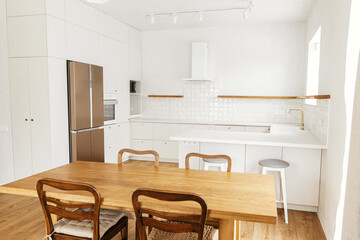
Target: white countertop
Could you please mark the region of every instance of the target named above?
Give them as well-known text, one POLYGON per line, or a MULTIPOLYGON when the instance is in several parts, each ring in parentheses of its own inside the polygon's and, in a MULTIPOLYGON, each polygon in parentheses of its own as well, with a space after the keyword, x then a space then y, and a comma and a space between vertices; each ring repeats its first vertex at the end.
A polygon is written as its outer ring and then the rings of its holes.
POLYGON ((240 144, 252 145, 273 146, 290 147, 301 148, 324 149, 328 147, 323 143, 308 131, 278 131, 270 133, 263 133, 241 132, 218 131, 214 130, 188 130, 175 135, 171 136, 170 140, 183 141, 191 141, 200 142, 217 143, 240 144))
POLYGON ((247 122, 231 121, 200 121, 190 120, 170 119, 162 119, 142 118, 133 118, 129 120, 132 122, 139 122, 160 123, 172 123, 177 124, 175 123, 182 124, 189 124, 210 125, 232 125, 253 126, 263 126, 282 125, 299 125, 297 124, 283 124, 263 123, 258 123, 250 122, 252 123, 247 122))

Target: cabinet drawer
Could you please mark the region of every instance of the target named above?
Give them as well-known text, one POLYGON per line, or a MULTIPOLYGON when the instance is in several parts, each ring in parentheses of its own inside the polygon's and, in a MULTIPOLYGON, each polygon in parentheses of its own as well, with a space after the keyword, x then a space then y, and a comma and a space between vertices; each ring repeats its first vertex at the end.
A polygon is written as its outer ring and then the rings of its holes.
POLYGON ((106 126, 104 128, 104 141, 105 145, 110 145, 116 143, 119 137, 118 135, 119 129, 116 124, 112 125, 106 126))
POLYGON ((152 139, 153 136, 152 131, 152 123, 132 123, 132 138, 139 139, 152 139))
POLYGON ((270 133, 270 126, 246 126, 246 132, 250 132, 265 133, 270 133))
POLYGON ((154 150, 158 152, 160 156, 160 162, 161 160, 162 159, 177 159, 179 154, 179 151, 178 142, 166 141, 153 141, 153 146, 154 150))
POLYGON ((154 123, 153 126, 153 139, 156 140, 170 140, 170 137, 180 132, 180 126, 176 124, 160 124, 154 123))
POLYGON ((241 132, 245 132, 245 126, 235 126, 227 125, 229 126, 225 125, 218 125, 217 127, 216 125, 216 130, 223 131, 228 131, 241 132))
POLYGON ((134 140, 136 139, 132 140, 132 148, 136 150, 151 150, 153 149, 153 145, 152 141, 146 140, 134 140))
POLYGON ((196 130, 214 130, 215 128, 215 126, 211 125, 203 125, 197 124, 199 125, 187 124, 183 124, 185 125, 181 125, 181 129, 179 130, 183 131, 191 129, 196 130))

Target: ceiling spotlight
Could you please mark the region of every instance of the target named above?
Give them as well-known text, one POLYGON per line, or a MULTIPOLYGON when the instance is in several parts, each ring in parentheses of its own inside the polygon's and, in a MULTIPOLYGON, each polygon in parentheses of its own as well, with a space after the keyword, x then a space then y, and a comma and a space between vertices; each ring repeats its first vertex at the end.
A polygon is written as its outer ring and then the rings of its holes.
POLYGON ((154 24, 155 22, 155 17, 152 13, 150 16, 150 20, 151 24, 154 24))
POLYGON ((249 17, 249 10, 247 9, 243 11, 243 16, 246 21, 249 17))
POLYGON ((174 13, 173 16, 173 23, 176 24, 177 23, 177 19, 178 17, 176 13, 174 13))
POLYGON ((203 20, 203 11, 200 11, 199 14, 199 22, 202 22, 203 20))

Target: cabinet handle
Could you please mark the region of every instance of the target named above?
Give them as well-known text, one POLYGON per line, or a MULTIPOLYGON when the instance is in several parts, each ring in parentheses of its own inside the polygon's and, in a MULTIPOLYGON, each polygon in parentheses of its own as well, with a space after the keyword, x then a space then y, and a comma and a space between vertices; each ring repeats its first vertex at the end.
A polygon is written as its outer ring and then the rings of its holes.
POLYGON ((163 143, 166 144, 167 144, 167 142, 163 143))
POLYGON ((120 125, 117 126, 120 127, 120 125))
POLYGON ((26 119, 25 117, 25 121, 28 121, 27 117, 26 119))
POLYGON ((111 146, 109 146, 109 149, 111 149, 111 146))
POLYGON ((140 142, 143 143, 143 141, 140 142))
POLYGON ((115 90, 116 93, 118 90, 115 90))
POLYGON ((231 129, 231 127, 228 127, 228 129, 231 129))
POLYGON ((111 129, 111 127, 108 128, 111 129))
POLYGON ((31 119, 32 123, 34 120, 35 119, 31 119))

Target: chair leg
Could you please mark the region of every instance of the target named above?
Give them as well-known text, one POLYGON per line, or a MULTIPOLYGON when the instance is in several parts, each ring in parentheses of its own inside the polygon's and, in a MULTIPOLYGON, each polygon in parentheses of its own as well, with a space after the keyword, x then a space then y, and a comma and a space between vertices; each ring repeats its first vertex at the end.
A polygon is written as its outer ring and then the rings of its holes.
POLYGON ((125 227, 123 229, 121 233, 121 236, 122 240, 127 240, 128 238, 128 222, 125 227))
POLYGON ((281 184, 282 196, 284 208, 285 222, 287 225, 288 223, 288 216, 287 203, 286 188, 285 171, 284 169, 281 169, 281 184))

